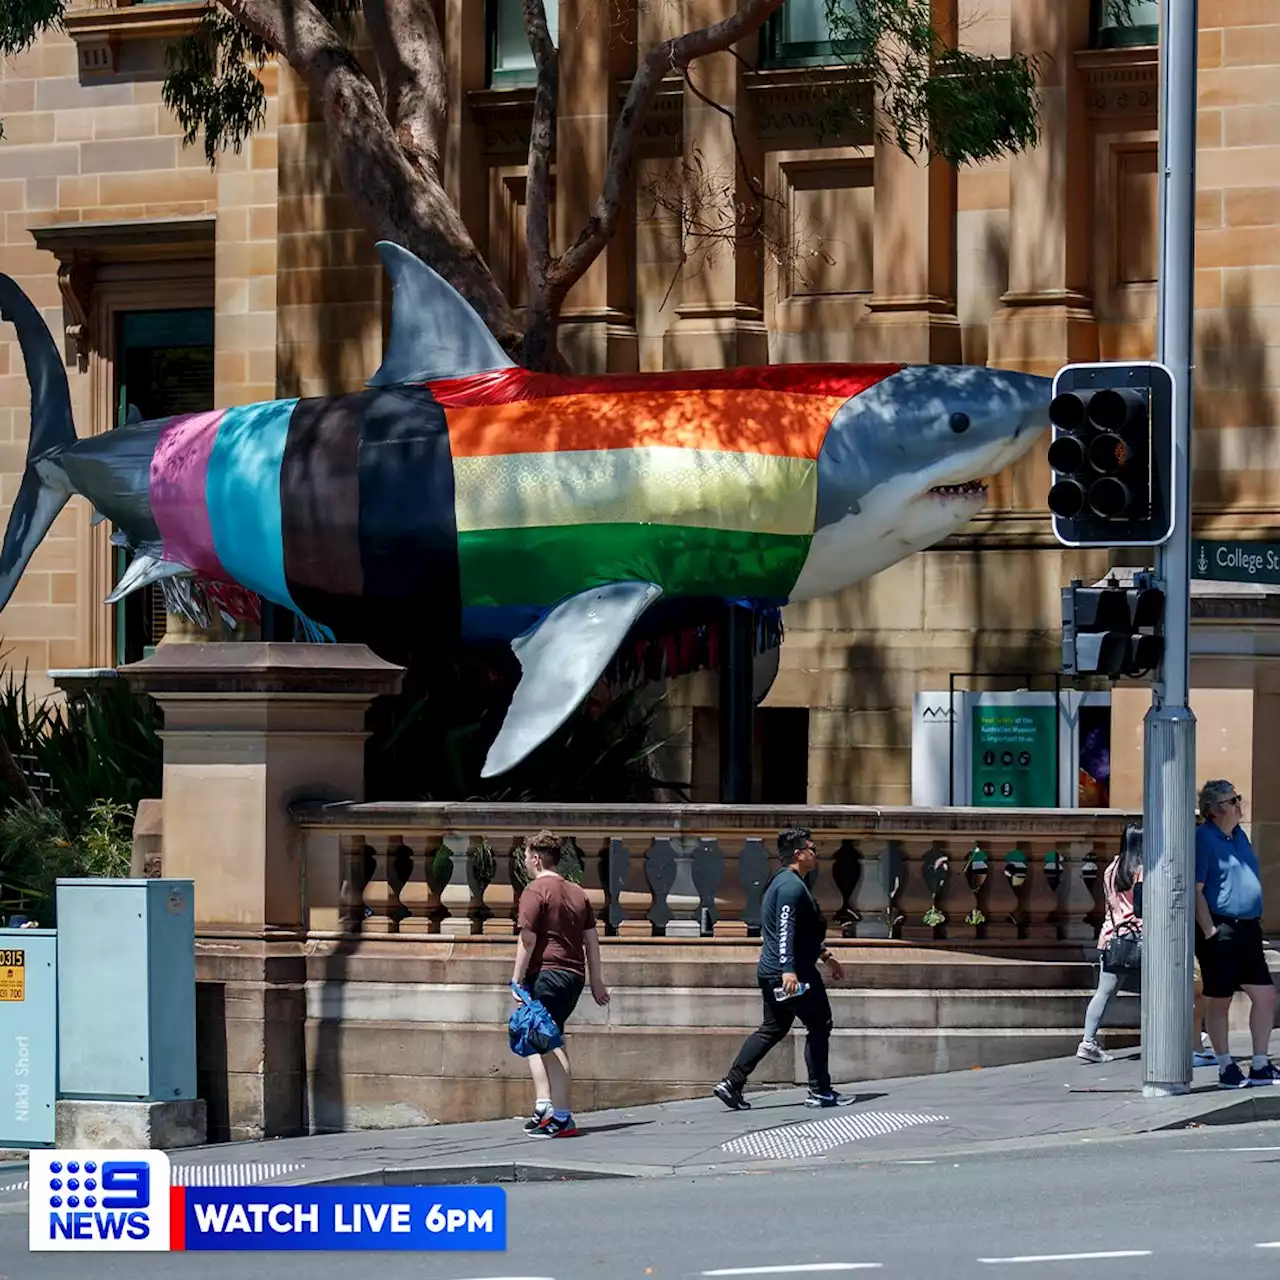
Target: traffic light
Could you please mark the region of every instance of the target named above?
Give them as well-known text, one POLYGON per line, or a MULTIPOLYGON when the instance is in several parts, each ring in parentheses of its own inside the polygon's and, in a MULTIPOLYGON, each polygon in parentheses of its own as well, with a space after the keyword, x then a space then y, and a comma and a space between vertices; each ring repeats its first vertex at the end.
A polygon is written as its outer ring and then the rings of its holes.
POLYGON ((1136 678, 1154 672, 1163 658, 1164 641, 1159 632, 1163 621, 1165 597, 1146 574, 1139 574, 1130 588, 1123 588, 1113 576, 1104 587, 1085 587, 1078 581, 1062 589, 1063 627, 1063 672, 1069 676, 1100 675, 1115 679, 1122 677, 1136 678))
POLYGON ((1047 457, 1054 476, 1048 499, 1056 540, 1070 547, 1158 546, 1168 540, 1174 528, 1173 380, 1166 366, 1150 362, 1070 365, 1057 374, 1049 415, 1053 433, 1047 457))

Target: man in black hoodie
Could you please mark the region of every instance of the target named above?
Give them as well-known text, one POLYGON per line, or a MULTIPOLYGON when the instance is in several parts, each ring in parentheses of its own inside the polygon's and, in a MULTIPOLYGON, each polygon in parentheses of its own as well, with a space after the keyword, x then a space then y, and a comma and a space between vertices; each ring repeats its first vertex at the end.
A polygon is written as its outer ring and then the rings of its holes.
POLYGON ((841 966, 824 946, 825 922, 804 880, 817 866, 817 853, 808 828, 788 828, 777 837, 781 869, 764 892, 761 911, 762 946, 756 974, 763 995, 764 1013, 761 1025, 746 1041, 725 1078, 713 1089, 716 1096, 734 1111, 751 1107, 741 1091, 751 1073, 766 1054, 785 1038, 797 1016, 807 1029, 805 1056, 810 1088, 804 1104, 811 1107, 836 1107, 854 1101, 833 1091, 827 1064, 833 1012, 817 964, 825 961, 835 982, 844 978, 841 966), (774 989, 781 988, 784 999, 778 999, 774 989))

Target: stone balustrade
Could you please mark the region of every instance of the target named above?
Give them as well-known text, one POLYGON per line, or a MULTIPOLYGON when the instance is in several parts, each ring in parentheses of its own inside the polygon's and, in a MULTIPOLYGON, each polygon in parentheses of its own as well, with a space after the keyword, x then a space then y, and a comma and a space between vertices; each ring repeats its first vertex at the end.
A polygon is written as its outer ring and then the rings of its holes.
POLYGON ((813 889, 835 935, 851 939, 893 939, 995 948, 1013 942, 1089 945, 1103 918, 1100 872, 1118 848, 1120 832, 1132 815, 1114 810, 923 809, 840 806, 782 809, 763 806, 556 806, 434 803, 406 804, 331 803, 294 805, 306 865, 308 922, 311 933, 415 936, 512 935, 521 881, 520 850, 525 837, 546 826, 564 839, 607 935, 624 939, 744 938, 758 935, 761 896, 776 863, 776 833, 789 824, 810 827, 821 859, 813 889))

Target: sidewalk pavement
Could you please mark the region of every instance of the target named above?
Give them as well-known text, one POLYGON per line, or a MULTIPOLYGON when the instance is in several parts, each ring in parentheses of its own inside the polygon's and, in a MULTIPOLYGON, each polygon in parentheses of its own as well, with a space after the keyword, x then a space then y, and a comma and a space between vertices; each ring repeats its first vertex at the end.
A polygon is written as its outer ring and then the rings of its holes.
MULTIPOLYGON (((929 1160, 990 1147, 1034 1146, 1062 1136, 1103 1138, 1207 1124, 1235 1124, 1280 1119, 1280 1086, 1219 1091, 1215 1067, 1196 1069, 1191 1094, 1169 1099, 1143 1099, 1140 1053, 1123 1049, 1111 1064, 1089 1065, 1068 1057, 1044 1062, 850 1085, 841 1090, 857 1098, 853 1106, 819 1110, 803 1107, 804 1089, 751 1092, 752 1109, 733 1113, 713 1097, 577 1115, 579 1137, 554 1140, 527 1137, 519 1119, 226 1144, 170 1152, 178 1180, 187 1184, 418 1184, 607 1177, 651 1177, 773 1170, 807 1164, 858 1163, 897 1159, 929 1160)), ((1273 1055, 1280 1051, 1279 1032, 1272 1042, 1273 1055)))

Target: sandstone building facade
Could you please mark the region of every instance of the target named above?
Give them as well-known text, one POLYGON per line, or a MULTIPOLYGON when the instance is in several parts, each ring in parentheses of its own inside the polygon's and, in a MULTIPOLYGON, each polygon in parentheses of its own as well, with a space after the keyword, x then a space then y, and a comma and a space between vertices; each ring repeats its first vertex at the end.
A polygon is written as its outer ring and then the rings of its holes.
MULTIPOLYGON (((580 370, 650 370, 804 360, 892 360, 983 363, 1050 374, 1069 361, 1152 355, 1158 258, 1156 0, 1140 0, 1133 30, 1115 29, 1098 0, 936 0, 973 49, 1039 55, 1044 94, 1043 145, 1024 157, 958 171, 918 163, 870 136, 817 136, 813 86, 851 74, 831 51, 821 0, 789 0, 760 41, 695 66, 698 89, 733 111, 749 164, 766 187, 794 258, 744 244, 703 255, 652 190, 667 187, 682 158, 696 156, 732 198, 749 194, 734 161, 732 122, 676 80, 664 87, 645 137, 634 216, 569 298, 562 345, 580 370)), ((5 67, 0 87, 0 204, 4 217, 0 267, 20 281, 64 344, 79 432, 110 431, 130 403, 147 415, 357 389, 381 361, 388 311, 385 281, 370 238, 352 215, 326 153, 324 130, 288 67, 267 68, 268 119, 249 145, 211 170, 162 103, 165 45, 196 21, 200 3, 109 0, 71 9, 66 28, 5 67)), ((1048 472, 1040 449, 995 487, 987 510, 961 535, 838 597, 789 610, 779 674, 761 710, 760 798, 776 801, 907 803, 911 796, 912 703, 917 692, 1046 683, 1058 663, 1059 586, 1105 573, 1107 556, 1067 554, 1052 539, 1044 503, 1048 472)), ((1198 537, 1267 538, 1276 529, 1280 375, 1280 15, 1272 0, 1202 0, 1195 520, 1198 537)), ((511 297, 521 297, 525 150, 532 92, 517 0, 439 0, 450 78, 447 182, 482 250, 511 297)), ((4 662, 30 671, 109 666, 141 657, 167 623, 152 597, 115 609, 102 604, 118 569, 107 535, 77 499, 63 514, 0 620, 4 662)), ((563 243, 585 219, 602 179, 607 139, 639 46, 733 10, 732 0, 550 0, 563 58, 554 230, 563 243)), ((1195 676, 1202 766, 1262 793, 1253 763, 1268 756, 1275 652, 1266 600, 1204 603, 1195 676)), ((28 387, 12 329, 0 327, 0 518, 6 519, 25 464, 28 387)), ((715 681, 691 677, 675 691, 687 725, 679 762, 701 798, 714 798, 715 681)), ((1111 706, 1112 803, 1134 803, 1140 782, 1134 756, 1144 691, 1118 690, 1111 706)), ((1271 819, 1258 793, 1254 822, 1271 819)))

